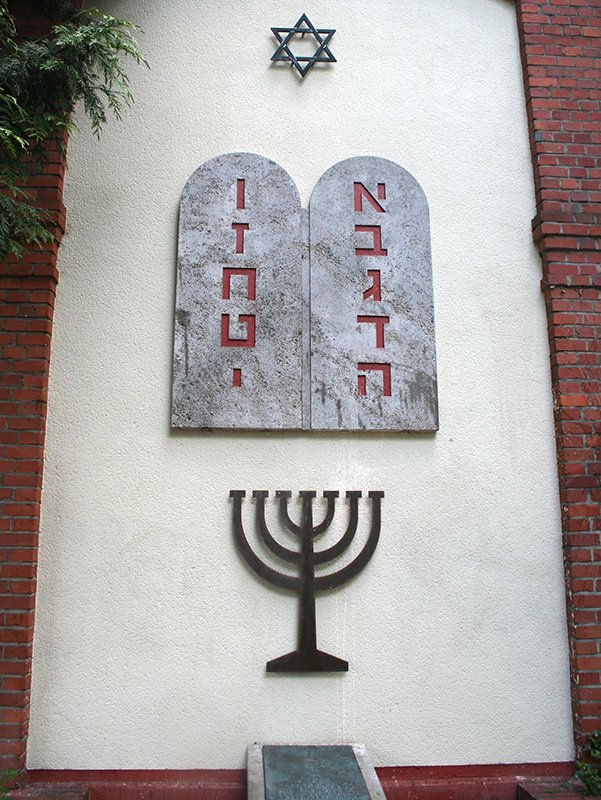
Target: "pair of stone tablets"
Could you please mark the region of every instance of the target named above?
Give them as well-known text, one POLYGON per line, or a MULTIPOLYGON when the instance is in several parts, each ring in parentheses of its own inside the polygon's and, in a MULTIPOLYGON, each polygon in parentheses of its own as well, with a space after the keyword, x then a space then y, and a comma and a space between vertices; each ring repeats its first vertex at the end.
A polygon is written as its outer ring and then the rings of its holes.
POLYGON ((438 419, 431 258, 428 205, 421 187, 407 171, 390 161, 374 157, 351 158, 333 166, 317 181, 307 213, 302 208, 297 188, 286 171, 269 159, 246 152, 215 157, 198 168, 187 182, 180 204, 174 356, 172 426, 176 428, 436 431, 438 419))

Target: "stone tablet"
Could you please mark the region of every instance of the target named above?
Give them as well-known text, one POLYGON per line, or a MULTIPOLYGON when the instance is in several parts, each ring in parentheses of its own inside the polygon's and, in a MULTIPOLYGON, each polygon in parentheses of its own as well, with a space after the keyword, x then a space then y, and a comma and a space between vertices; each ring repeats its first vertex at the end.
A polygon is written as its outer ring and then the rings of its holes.
POLYGON ((181 428, 301 429, 302 419, 302 246, 300 195, 288 174, 274 162, 254 154, 236 153, 219 156, 205 163, 192 174, 183 191, 180 206, 172 400, 172 427, 181 428))
POLYGON ((397 164, 377 157, 355 157, 336 164, 321 177, 313 192, 310 203, 311 318, 311 429, 437 431, 438 415, 429 217, 425 194, 415 179, 397 164))
POLYGON ((385 800, 385 796, 364 745, 332 745, 326 746, 304 745, 254 745, 248 748, 248 800, 385 800))

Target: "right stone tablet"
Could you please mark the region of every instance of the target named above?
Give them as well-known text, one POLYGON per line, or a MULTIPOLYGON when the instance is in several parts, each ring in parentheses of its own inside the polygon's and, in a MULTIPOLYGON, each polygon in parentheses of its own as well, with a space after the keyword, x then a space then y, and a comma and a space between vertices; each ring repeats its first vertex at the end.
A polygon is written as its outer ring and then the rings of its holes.
POLYGON ((438 429, 438 410, 429 214, 425 194, 413 176, 394 162, 376 157, 356 157, 337 163, 322 176, 313 191, 310 203, 311 323, 311 429, 318 430, 348 430, 433 431, 438 429))

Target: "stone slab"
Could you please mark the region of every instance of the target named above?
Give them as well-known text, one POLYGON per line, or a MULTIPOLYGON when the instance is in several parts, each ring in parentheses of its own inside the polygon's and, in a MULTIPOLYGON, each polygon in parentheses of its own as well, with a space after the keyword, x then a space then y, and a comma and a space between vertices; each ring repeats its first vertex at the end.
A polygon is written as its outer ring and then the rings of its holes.
POLYGON ((255 154, 234 153, 216 157, 199 167, 186 183, 180 203, 172 399, 172 427, 181 428, 300 429, 302 425, 302 320, 303 308, 302 275, 303 242, 300 195, 289 175, 273 161, 255 154))
POLYGON ((310 201, 311 322, 311 428, 319 430, 348 430, 433 431, 438 429, 438 411, 429 215, 425 194, 415 179, 405 170, 391 161, 375 157, 356 157, 340 162, 328 170, 317 183, 310 201))
POLYGON ((385 796, 364 746, 360 745, 254 745, 248 748, 248 800, 385 800, 385 796))

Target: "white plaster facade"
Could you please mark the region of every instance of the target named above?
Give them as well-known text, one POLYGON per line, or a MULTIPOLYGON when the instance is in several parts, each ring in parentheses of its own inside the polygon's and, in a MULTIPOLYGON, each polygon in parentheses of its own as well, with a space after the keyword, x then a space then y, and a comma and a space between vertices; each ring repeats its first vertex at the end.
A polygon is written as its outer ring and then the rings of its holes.
POLYGON ((100 142, 93 141, 82 116, 70 146, 67 190, 68 230, 60 252, 60 281, 53 343, 28 764, 30 768, 241 768, 248 742, 365 742, 377 765, 401 765, 560 761, 573 756, 559 511, 544 307, 539 289, 540 264, 530 236, 534 202, 514 7, 508 0, 309 0, 302 8, 290 0, 179 0, 106 0, 104 10, 139 22, 152 70, 130 68, 136 105, 122 123, 110 122, 100 142), (426 190, 431 214, 441 431, 434 435, 172 432, 169 427, 177 214, 180 191, 195 167, 216 154, 240 150, 260 153, 280 163, 296 181, 305 205, 319 176, 339 159, 364 154, 387 157, 409 170, 426 190), (264 662, 294 648, 296 599, 264 586, 245 568, 231 543, 229 489, 385 489, 382 541, 370 565, 352 584, 317 601, 319 645, 351 662, 348 675, 299 676, 265 675, 264 662), (339 62, 300 81, 286 68, 271 67, 271 26, 293 24, 304 10, 317 26, 337 28, 331 47, 339 62))

